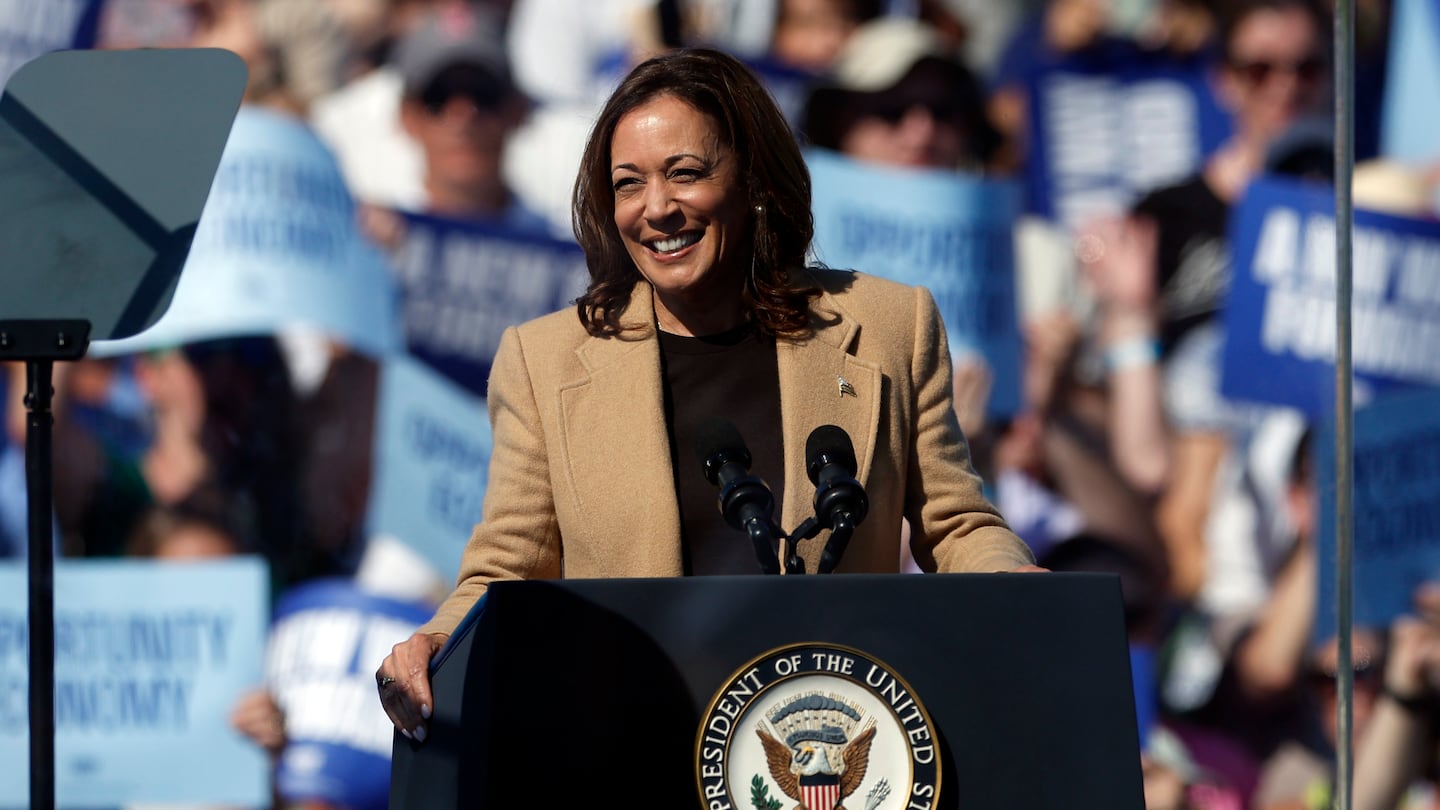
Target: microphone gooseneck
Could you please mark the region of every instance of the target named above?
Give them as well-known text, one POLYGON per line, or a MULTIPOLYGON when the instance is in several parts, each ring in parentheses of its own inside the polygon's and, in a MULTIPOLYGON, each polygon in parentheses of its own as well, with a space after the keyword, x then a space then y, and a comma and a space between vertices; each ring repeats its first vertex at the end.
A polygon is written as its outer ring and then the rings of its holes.
POLYGON ((807 475, 816 487, 814 502, 816 518, 821 526, 830 526, 831 532, 817 567, 818 573, 830 573, 837 565, 854 530, 868 514, 868 498, 855 476, 858 468, 851 439, 843 429, 833 425, 822 425, 811 432, 806 444, 807 475))
POLYGON ((750 474, 751 456, 737 429, 731 421, 722 417, 710 417, 696 429, 694 444, 696 453, 707 481, 720 488, 718 503, 721 513, 729 526, 750 535, 763 573, 779 573, 779 542, 784 534, 773 524, 774 495, 762 479, 750 474))

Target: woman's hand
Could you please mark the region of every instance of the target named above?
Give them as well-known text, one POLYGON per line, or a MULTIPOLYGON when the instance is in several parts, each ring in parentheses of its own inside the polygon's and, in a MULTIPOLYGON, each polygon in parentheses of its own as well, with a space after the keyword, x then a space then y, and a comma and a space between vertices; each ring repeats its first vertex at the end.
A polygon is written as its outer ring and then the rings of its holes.
POLYGON ((426 722, 431 716, 434 706, 429 677, 429 662, 448 640, 448 633, 416 633, 406 640, 395 645, 375 674, 381 702, 399 733, 418 742, 424 742, 427 735, 426 722))

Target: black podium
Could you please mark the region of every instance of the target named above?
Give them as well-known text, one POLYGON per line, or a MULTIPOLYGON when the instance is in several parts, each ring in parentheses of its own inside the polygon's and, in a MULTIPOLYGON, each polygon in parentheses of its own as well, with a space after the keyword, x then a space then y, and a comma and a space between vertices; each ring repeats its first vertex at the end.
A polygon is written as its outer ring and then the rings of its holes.
MULTIPOLYGON (((728 728, 736 707, 761 681, 736 674, 765 668, 767 652, 797 644, 826 645, 878 662, 899 679, 889 692, 897 709, 907 693, 924 705, 933 732, 906 731, 919 744, 932 732, 939 787, 933 796, 918 786, 912 799, 899 783, 884 802, 854 794, 843 802, 849 810, 919 807, 1010 810, 1045 808, 1143 808, 1136 722, 1118 578, 1103 574, 1031 574, 756 577, 506 582, 494 585, 437 658, 433 674, 436 708, 425 745, 396 736, 390 808, 429 808, 605 806, 751 808, 753 796, 716 793, 702 801, 699 733, 703 724, 728 728)), ((881 669, 861 664, 851 677, 881 682, 881 669)), ((772 789, 767 795, 788 810, 798 802, 772 789)))

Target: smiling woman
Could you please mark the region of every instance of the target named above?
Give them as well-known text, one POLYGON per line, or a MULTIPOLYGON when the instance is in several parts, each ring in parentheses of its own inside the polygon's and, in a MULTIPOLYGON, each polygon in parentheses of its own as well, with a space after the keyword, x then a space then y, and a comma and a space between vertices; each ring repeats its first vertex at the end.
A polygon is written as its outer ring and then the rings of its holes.
POLYGON ((632 261, 653 290, 658 326, 665 332, 690 336, 722 333, 740 325, 746 319, 740 295, 748 262, 746 228, 750 213, 737 179, 734 152, 714 136, 716 126, 710 117, 673 96, 663 96, 633 110, 619 121, 611 146, 615 203, 614 221, 632 261))
MULTIPOLYGON (((648 577, 755 573, 755 549, 716 509, 716 491, 689 452, 715 415, 724 415, 748 441, 752 474, 768 482, 778 501, 777 523, 794 527, 815 513, 806 462, 807 435, 827 424, 853 438, 857 478, 869 498, 868 518, 855 528, 837 572, 894 573, 902 562, 902 523, 910 525, 908 551, 925 571, 1035 571, 1032 555, 984 497, 952 406, 949 356, 939 315, 929 292, 857 273, 806 266, 812 230, 809 175, 794 137, 771 97, 740 61, 713 50, 682 50, 646 61, 629 74, 603 108, 586 147, 574 197, 574 225, 592 277, 574 312, 557 312, 507 331, 495 360, 488 394, 495 443, 483 513, 462 561, 458 586, 430 623, 394 649, 376 674, 383 703, 400 732, 423 742, 432 708, 427 664, 479 596, 496 579, 648 577)), ((805 571, 816 571, 829 531, 800 549, 805 571)))

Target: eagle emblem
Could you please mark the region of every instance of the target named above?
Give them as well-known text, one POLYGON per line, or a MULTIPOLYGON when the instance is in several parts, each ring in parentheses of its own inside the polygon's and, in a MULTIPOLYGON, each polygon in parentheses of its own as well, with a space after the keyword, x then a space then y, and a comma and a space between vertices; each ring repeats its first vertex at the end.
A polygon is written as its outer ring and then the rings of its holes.
POLYGON ((899 810, 906 807, 934 807, 941 790, 937 730, 911 686, 884 664, 857 649, 817 641, 776 647, 744 664, 717 689, 696 734, 696 784, 703 807, 766 810, 899 810))
MULTIPOLYGON (((876 727, 873 721, 865 721, 858 706, 838 696, 815 692, 800 696, 779 706, 769 714, 769 730, 763 722, 755 729, 764 749, 770 775, 783 793, 798 802, 794 810, 846 810, 843 801, 857 789, 865 778, 876 727)), ((872 790, 864 810, 874 810, 889 789, 878 785, 882 790, 872 790)))

